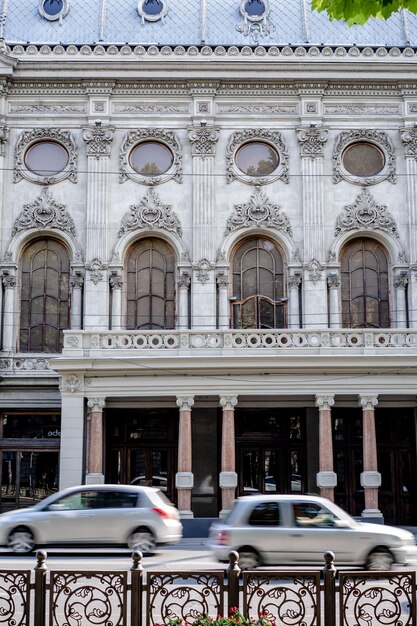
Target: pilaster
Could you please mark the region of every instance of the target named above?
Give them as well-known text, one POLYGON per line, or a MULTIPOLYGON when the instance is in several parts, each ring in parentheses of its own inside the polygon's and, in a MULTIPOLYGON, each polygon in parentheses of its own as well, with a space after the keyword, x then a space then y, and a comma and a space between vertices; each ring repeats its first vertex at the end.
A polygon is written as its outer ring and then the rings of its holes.
POLYGON ((16 333, 16 324, 15 309, 16 295, 15 291, 16 285, 16 278, 14 275, 10 274, 5 275, 5 270, 3 270, 2 284, 4 289, 3 329, 3 344, 2 348, 4 352, 10 353, 15 351, 17 342, 16 333))

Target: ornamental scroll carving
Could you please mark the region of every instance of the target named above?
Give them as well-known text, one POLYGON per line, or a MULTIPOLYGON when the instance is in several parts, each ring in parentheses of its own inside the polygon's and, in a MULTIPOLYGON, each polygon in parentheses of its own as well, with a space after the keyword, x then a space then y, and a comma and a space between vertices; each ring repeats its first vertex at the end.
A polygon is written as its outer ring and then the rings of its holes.
POLYGON ((251 39, 254 43, 258 43, 262 37, 263 38, 272 36, 275 31, 275 27, 269 20, 270 9, 268 0, 263 0, 264 11, 259 15, 254 15, 246 11, 247 0, 241 0, 240 11, 244 21, 236 25, 236 30, 251 39))
POLYGON ((48 188, 43 188, 39 197, 33 203, 24 205, 23 211, 15 220, 12 231, 12 237, 22 230, 27 230, 33 228, 45 228, 58 229, 71 234, 75 239, 76 233, 75 225, 72 218, 68 213, 64 205, 57 203, 48 188))
POLYGON ((328 130, 323 128, 297 128, 297 134, 302 157, 308 157, 313 159, 319 157, 323 157, 323 149, 328 137, 328 130))
POLYGON ((257 186, 248 203, 235 205, 234 213, 228 219, 225 232, 225 236, 238 229, 253 226, 258 226, 268 228, 274 228, 285 232, 292 236, 292 229, 288 217, 283 213, 278 205, 274 205, 268 198, 264 191, 257 186))
POLYGON ((43 185, 48 185, 60 182, 68 178, 73 183, 77 183, 77 158, 78 156, 76 144, 70 132, 55 128, 36 128, 30 131, 26 131, 22 132, 16 146, 14 156, 14 182, 16 183, 24 178, 32 182, 43 185), (24 160, 25 154, 28 148, 39 141, 53 141, 62 145, 66 150, 68 154, 68 162, 65 168, 59 173, 52 175, 44 176, 36 174, 27 169, 24 160))
POLYGON ((181 147, 176 135, 173 131, 156 128, 141 128, 126 134, 120 149, 120 169, 121 171, 119 179, 120 183, 124 182, 129 178, 144 185, 153 186, 173 179, 182 184, 182 176, 183 172, 181 147), (155 140, 160 142, 168 147, 172 154, 173 162, 168 171, 163 174, 154 176, 148 176, 142 175, 135 171, 130 164, 129 157, 131 149, 142 142, 155 140))
POLYGON ((339 215, 336 222, 335 236, 342 232, 359 229, 376 230, 381 230, 389 232, 398 238, 399 236, 394 218, 387 210, 386 206, 378 205, 368 189, 364 188, 358 196, 354 204, 345 206, 344 210, 344 214, 339 215))
POLYGON ((364 186, 376 184, 384 180, 389 180, 392 184, 396 183, 396 175, 395 171, 396 165, 395 152, 386 132, 381 131, 362 129, 357 129, 350 131, 345 131, 340 134, 334 148, 333 155, 333 182, 337 183, 344 180, 364 186), (377 147, 383 152, 385 161, 384 167, 377 175, 367 176, 357 176, 350 173, 346 170, 343 164, 342 159, 344 151, 348 146, 357 142, 370 143, 377 147))
POLYGON ((266 129, 259 128, 257 129, 247 129, 243 131, 234 132, 231 136, 227 147, 226 156, 226 180, 228 184, 235 179, 254 185, 263 185, 268 184, 280 179, 287 183, 289 182, 288 165, 288 153, 280 132, 266 129), (237 151, 242 145, 254 141, 261 141, 269 144, 278 151, 280 161, 278 166, 272 174, 263 177, 246 175, 236 166, 235 157, 237 151))
POLYGON ((188 132, 192 150, 192 156, 195 156, 203 158, 210 157, 214 157, 215 153, 215 147, 219 138, 219 129, 215 128, 190 128, 188 132))
POLYGON ((83 138, 87 145, 87 156, 92 156, 97 158, 110 156, 111 144, 113 139, 114 131, 114 127, 85 127, 83 130, 83 138))
POLYGON ((400 130, 400 132, 402 141, 405 145, 405 155, 408 157, 414 157, 414 159, 417 159, 417 129, 411 128, 404 128, 400 130))
POLYGON ((161 229, 176 233, 180 238, 182 235, 182 230, 179 219, 175 213, 171 211, 171 206, 162 204, 157 193, 152 189, 148 189, 146 194, 142 199, 139 204, 130 206, 130 212, 125 214, 121 222, 121 226, 118 235, 120 238, 126 232, 138 229, 161 229))

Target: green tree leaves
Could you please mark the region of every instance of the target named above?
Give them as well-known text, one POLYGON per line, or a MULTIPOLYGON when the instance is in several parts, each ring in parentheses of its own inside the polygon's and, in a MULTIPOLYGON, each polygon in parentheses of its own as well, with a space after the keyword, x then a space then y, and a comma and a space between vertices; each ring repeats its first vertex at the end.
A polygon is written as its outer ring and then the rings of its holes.
POLYGON ((312 8, 321 11, 326 11, 331 21, 334 19, 346 21, 350 25, 358 24, 363 25, 369 18, 375 18, 386 19, 393 13, 401 9, 407 9, 413 13, 417 13, 417 0, 312 0, 312 8))

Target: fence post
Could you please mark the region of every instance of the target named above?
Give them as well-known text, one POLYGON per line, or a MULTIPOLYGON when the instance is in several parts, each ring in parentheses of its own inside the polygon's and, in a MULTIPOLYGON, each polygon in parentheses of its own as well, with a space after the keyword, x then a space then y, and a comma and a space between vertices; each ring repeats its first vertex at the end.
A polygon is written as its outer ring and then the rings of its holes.
POLYGON ((228 612, 229 616, 232 608, 236 608, 239 609, 239 576, 241 571, 238 565, 239 555, 236 551, 231 551, 228 556, 229 556, 229 565, 227 569, 228 587, 228 612))
POLYGON ((133 563, 130 569, 131 573, 131 626, 142 626, 143 596, 142 598, 143 591, 143 574, 144 570, 142 564, 143 553, 139 551, 133 551, 132 558, 133 563))
POLYGON ((46 581, 47 567, 45 562, 47 558, 47 552, 43 550, 36 551, 37 564, 35 567, 35 589, 34 612, 34 623, 38 626, 45 626, 46 614, 46 581))
POLYGON ((322 571, 323 575, 324 591, 324 626, 335 626, 336 622, 336 613, 335 590, 335 579, 337 571, 334 564, 335 554, 330 551, 324 552, 325 565, 322 571))

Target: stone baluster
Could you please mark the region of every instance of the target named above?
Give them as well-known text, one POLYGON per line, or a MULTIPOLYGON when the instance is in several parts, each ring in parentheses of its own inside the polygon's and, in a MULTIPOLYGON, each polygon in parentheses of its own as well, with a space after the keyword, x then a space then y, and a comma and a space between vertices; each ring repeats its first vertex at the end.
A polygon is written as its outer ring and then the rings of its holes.
POLYGON ((337 477, 334 471, 333 462, 333 442, 332 431, 331 408, 334 404, 334 394, 330 395, 316 395, 315 400, 316 405, 319 409, 319 471, 317 474, 317 485, 320 489, 320 495, 334 501, 334 489, 337 483, 337 477))
POLYGON ((178 491, 178 507, 181 517, 186 518, 192 518, 191 503, 192 490, 194 485, 194 476, 192 470, 192 439, 191 410, 194 403, 194 396, 179 396, 176 401, 179 408, 179 428, 178 451, 178 470, 176 476, 176 487, 178 491))
POLYGON ((221 517, 225 516, 231 508, 236 495, 237 479, 235 453, 235 428, 234 419, 235 407, 238 401, 237 396, 229 396, 220 396, 220 403, 223 408, 222 430, 221 453, 221 470, 219 483, 222 495, 222 509, 220 513, 221 517))

